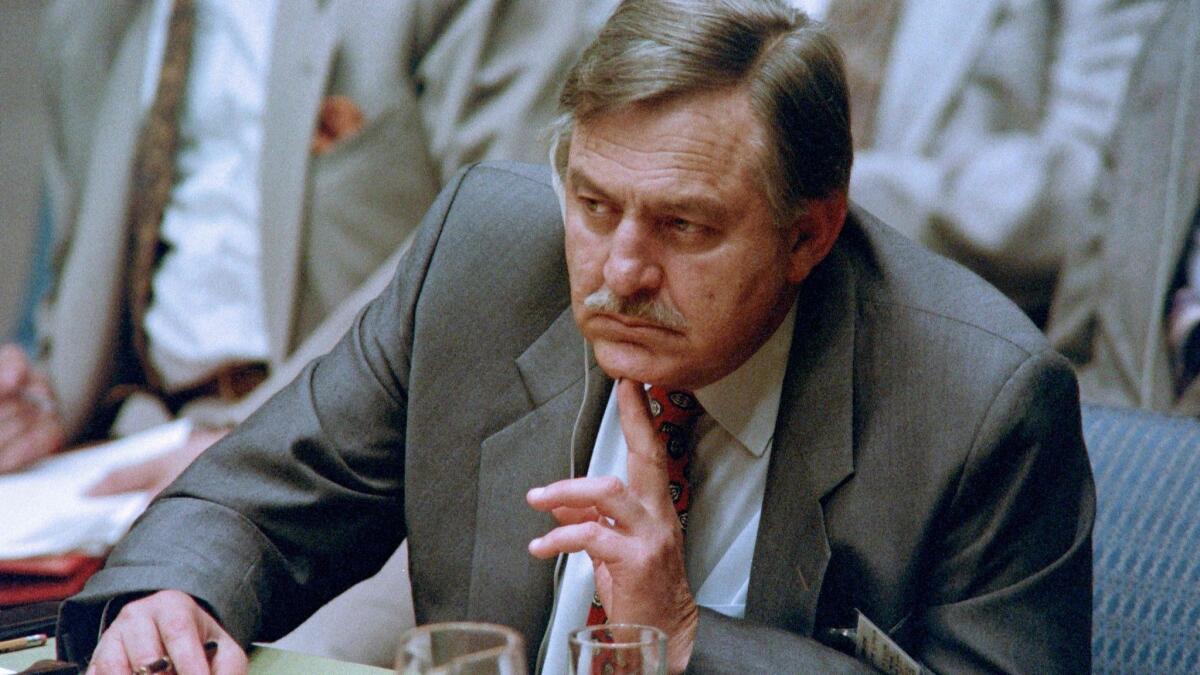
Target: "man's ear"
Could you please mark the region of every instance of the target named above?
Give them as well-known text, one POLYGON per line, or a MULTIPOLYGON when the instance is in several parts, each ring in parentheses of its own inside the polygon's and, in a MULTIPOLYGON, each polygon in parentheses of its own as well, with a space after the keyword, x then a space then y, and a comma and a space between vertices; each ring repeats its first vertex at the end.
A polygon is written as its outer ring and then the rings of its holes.
POLYGON ((795 285, 802 282, 809 274, 828 254, 841 232, 846 219, 848 199, 845 191, 838 191, 825 198, 810 200, 803 214, 797 217, 790 229, 789 236, 791 242, 790 261, 788 269, 788 280, 795 285))

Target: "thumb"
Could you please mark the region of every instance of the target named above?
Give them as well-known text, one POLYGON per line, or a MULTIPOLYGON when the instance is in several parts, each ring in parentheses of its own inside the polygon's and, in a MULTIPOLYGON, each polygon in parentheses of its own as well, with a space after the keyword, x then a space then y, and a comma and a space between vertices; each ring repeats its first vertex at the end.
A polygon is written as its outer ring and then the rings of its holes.
POLYGON ((620 422, 627 444, 627 470, 630 490, 645 501, 648 496, 652 503, 670 506, 669 494, 666 488, 668 481, 666 456, 653 426, 643 384, 623 378, 618 384, 618 394, 617 398, 620 422))
POLYGON ((0 345, 0 396, 11 396, 20 391, 25 385, 29 370, 29 362, 23 350, 15 344, 0 345))

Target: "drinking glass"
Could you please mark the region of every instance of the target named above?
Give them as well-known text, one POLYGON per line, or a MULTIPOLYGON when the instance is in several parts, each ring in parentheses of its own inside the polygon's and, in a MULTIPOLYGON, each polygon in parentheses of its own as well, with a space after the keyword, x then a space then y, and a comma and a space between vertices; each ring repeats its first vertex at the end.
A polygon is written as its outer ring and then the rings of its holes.
POLYGON ((667 675, 667 639, 664 632, 655 627, 633 624, 609 624, 580 628, 569 635, 570 664, 569 671, 571 675, 667 675))
POLYGON ((523 640, 517 632, 507 627, 495 624, 464 622, 452 622, 419 626, 409 630, 401 638, 395 665, 397 675, 527 675, 523 640))

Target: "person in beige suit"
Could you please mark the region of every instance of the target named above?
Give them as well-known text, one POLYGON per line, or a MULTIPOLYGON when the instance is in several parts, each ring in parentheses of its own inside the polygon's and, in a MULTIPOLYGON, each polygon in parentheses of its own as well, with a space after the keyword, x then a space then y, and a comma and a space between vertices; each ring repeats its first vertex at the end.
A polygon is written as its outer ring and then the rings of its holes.
POLYGON ((1150 40, 1135 70, 1128 99, 1109 151, 1089 233, 1067 259, 1047 330, 1053 345, 1072 360, 1079 373, 1081 393, 1085 399, 1107 405, 1137 407, 1200 417, 1200 381, 1195 378, 1197 259, 1197 234, 1200 230, 1200 0, 1181 0, 1173 4, 1150 40))
MULTIPOLYGON (((199 338, 218 342, 245 332, 258 351, 208 359, 203 374, 191 373, 173 388, 129 397, 113 394, 129 355, 122 342, 123 270, 128 263, 127 216, 134 151, 156 77, 153 36, 164 33, 172 2, 61 0, 47 12, 41 58, 53 132, 45 170, 57 233, 57 278, 43 320, 36 366, 12 345, 0 351, 0 471, 11 470, 73 442, 145 426, 176 414, 197 420, 192 449, 198 450, 245 416, 345 329, 358 306, 383 286, 403 244, 446 179, 462 164, 486 158, 538 159, 544 156, 542 132, 551 116, 558 83, 586 35, 591 2, 551 8, 539 2, 484 0, 406 2, 288 0, 254 17, 248 7, 217 11, 220 3, 197 1, 195 46, 182 115, 183 153, 189 149, 189 114, 200 129, 212 121, 187 111, 187 97, 221 88, 210 80, 237 78, 239 65, 224 62, 232 52, 247 51, 246 69, 259 68, 261 91, 229 85, 235 106, 261 99, 248 129, 259 131, 257 167, 245 192, 258 198, 258 214, 249 224, 252 244, 237 253, 250 262, 245 288, 259 291, 259 303, 199 338), (222 37, 218 29, 241 16, 244 36, 222 37), (274 376, 245 398, 264 370, 274 376), (336 311, 357 288, 359 300, 336 311), (244 362, 253 362, 252 378, 242 377, 244 362)), ((188 201, 187 163, 194 160, 179 155, 172 205, 188 201)), ((168 254, 154 273, 155 302, 168 303, 168 254)), ((177 314, 193 311, 190 277, 175 302, 177 314)), ((196 96, 193 108, 214 101, 196 96)), ((223 274, 209 285, 232 283, 223 274)))
MULTIPOLYGON (((413 230, 445 182, 463 164, 487 158, 541 159, 561 77, 612 6, 608 1, 573 0, 551 6, 538 1, 285 0, 275 3, 268 38, 259 37, 263 77, 260 160, 254 189, 260 200, 256 223, 261 311, 267 379, 244 396, 201 395, 166 410, 157 397, 140 394, 124 401, 116 429, 109 426, 115 411, 106 405, 123 359, 120 322, 124 311, 122 271, 127 262, 126 215, 135 150, 146 107, 146 84, 153 81, 155 32, 161 45, 171 2, 60 0, 46 15, 41 57, 54 139, 45 165, 58 233, 57 282, 42 318, 41 351, 34 366, 16 346, 0 347, 0 471, 11 470, 74 442, 151 424, 178 414, 198 423, 187 447, 146 464, 113 473, 98 490, 160 489, 227 428, 241 421, 346 331, 357 311, 386 286, 413 230)), ((393 635, 412 620, 404 548, 377 575, 330 605, 285 644, 294 649, 382 664, 391 662, 391 643, 371 644, 352 639, 369 626, 393 635)), ((227 5, 199 0, 189 83, 204 89, 206 71, 234 78, 238 69, 214 60, 229 55, 212 46, 217 27, 271 3, 227 5)), ((247 48, 263 24, 261 15, 244 21, 247 48)), ((253 94, 235 89, 241 104, 253 94)), ((185 108, 181 132, 188 133, 185 108)))
MULTIPOLYGON (((1084 229, 1088 202, 1097 184, 1103 148, 1112 132, 1138 49, 1165 4, 1160 0, 902 0, 873 111, 855 109, 856 132, 869 131, 857 137, 852 192, 860 205, 912 238, 976 271, 1003 291, 1039 323, 1044 322, 1060 260, 1084 229)), ((856 72, 850 59, 852 91, 856 72)), ((846 44, 852 60, 857 50, 846 44)))

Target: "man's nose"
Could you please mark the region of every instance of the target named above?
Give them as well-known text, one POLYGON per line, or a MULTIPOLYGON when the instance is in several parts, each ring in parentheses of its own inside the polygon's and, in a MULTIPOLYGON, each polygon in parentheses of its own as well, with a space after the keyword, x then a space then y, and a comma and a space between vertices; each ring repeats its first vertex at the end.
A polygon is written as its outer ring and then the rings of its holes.
POLYGON ((644 225, 630 218, 625 218, 618 226, 613 233, 609 254, 604 267, 605 282, 609 289, 620 296, 627 297, 642 293, 655 291, 661 286, 663 278, 662 268, 657 258, 658 253, 656 244, 644 225))

